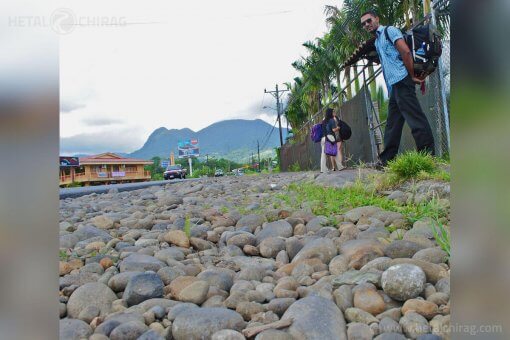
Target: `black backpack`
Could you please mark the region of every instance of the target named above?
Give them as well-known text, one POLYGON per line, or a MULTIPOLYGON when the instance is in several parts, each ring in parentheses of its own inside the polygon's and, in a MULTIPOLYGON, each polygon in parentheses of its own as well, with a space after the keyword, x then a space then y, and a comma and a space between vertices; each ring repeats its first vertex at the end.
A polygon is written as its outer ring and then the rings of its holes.
POLYGON ((349 125, 344 121, 340 119, 339 118, 339 123, 340 131, 339 131, 341 139, 345 141, 346 140, 347 140, 351 137, 352 133, 352 131, 349 125))
MULTIPOLYGON (((430 23, 425 23, 423 19, 422 21, 406 32, 403 32, 403 38, 411 51, 414 63, 414 71, 416 76, 427 75, 434 72, 438 65, 439 58, 442 53, 442 48, 441 39, 434 25, 430 23)), ((387 40, 391 43, 387 30, 388 26, 383 30, 387 40)))

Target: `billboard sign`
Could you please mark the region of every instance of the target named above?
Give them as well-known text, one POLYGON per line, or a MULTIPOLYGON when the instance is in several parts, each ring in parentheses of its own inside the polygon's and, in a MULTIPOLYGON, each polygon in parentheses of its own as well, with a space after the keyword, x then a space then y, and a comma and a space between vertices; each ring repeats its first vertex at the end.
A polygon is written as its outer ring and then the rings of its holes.
POLYGON ((179 140, 178 143, 178 157, 181 158, 185 158, 198 157, 199 155, 199 144, 198 139, 194 138, 190 138, 192 139, 179 140))
POLYGON ((170 161, 169 163, 169 160, 162 160, 160 166, 161 164, 161 167, 166 169, 169 165, 170 161))
POLYGON ((59 162, 61 167, 75 167, 79 166, 79 158, 77 157, 66 157, 60 156, 59 158, 59 162))

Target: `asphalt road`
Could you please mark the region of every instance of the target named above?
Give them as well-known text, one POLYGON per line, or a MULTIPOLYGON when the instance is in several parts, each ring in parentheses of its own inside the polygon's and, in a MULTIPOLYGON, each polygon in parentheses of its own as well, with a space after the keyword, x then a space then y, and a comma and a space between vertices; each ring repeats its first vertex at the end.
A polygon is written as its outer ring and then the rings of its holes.
POLYGON ((60 188, 60 199, 80 197, 80 196, 87 195, 93 193, 107 193, 110 189, 114 188, 118 189, 119 192, 124 191, 130 191, 149 187, 153 186, 157 186, 175 183, 185 181, 193 181, 200 180, 200 178, 195 178, 193 179, 179 179, 167 180, 144 182, 131 183, 115 184, 85 187, 65 188, 60 188))

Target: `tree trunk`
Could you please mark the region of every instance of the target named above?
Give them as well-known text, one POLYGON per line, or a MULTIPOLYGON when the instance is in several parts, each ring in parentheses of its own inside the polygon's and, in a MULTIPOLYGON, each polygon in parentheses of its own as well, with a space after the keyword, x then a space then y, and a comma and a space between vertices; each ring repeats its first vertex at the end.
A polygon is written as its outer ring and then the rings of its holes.
MULTIPOLYGON (((351 80, 350 71, 350 67, 346 67, 344 71, 344 75, 346 82, 346 84, 349 84, 351 80)), ((347 98, 349 101, 352 97, 351 85, 348 85, 346 89, 347 94, 347 98)))
POLYGON ((353 68, 355 80, 354 78, 355 93, 353 94, 355 94, 359 93, 360 87, 359 77, 357 75, 357 67, 358 66, 354 65, 354 70, 353 68))
POLYGON ((341 91, 342 90, 341 83, 341 73, 339 68, 337 68, 335 69, 337 84, 337 88, 338 98, 337 103, 338 101, 338 107, 340 108, 342 104, 342 99, 343 99, 341 91))
MULTIPOLYGON (((376 83, 375 79, 373 79, 370 84, 370 87, 369 85, 372 100, 376 100, 377 96, 377 90, 376 83)), ((369 65, 368 68, 368 72, 369 78, 373 76, 374 74, 374 69, 373 65, 369 65)))

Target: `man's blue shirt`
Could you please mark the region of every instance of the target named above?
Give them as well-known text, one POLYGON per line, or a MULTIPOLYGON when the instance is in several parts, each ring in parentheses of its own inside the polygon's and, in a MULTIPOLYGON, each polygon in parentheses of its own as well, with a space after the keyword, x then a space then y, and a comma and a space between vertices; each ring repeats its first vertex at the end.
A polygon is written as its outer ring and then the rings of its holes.
POLYGON ((399 60, 400 54, 394 45, 397 39, 403 38, 402 32, 393 26, 389 26, 387 31, 391 42, 389 42, 384 33, 385 26, 380 25, 376 32, 376 37, 375 46, 381 63, 386 84, 388 88, 388 92, 391 92, 391 86, 405 78, 408 74, 407 70, 402 60, 399 60))

